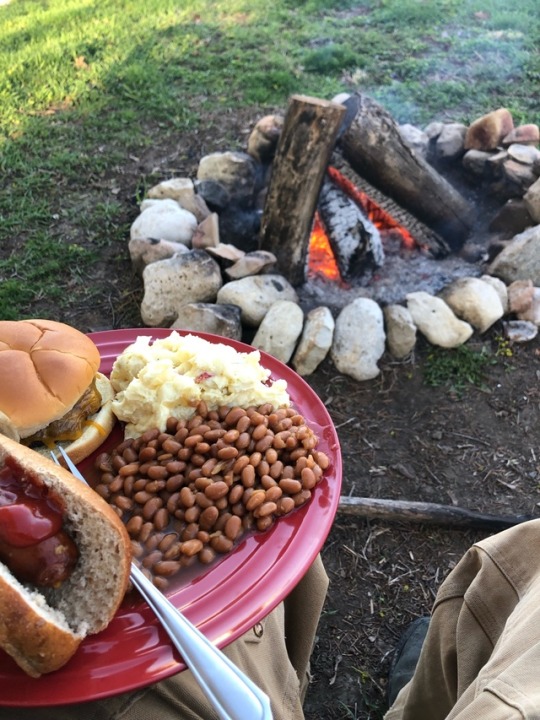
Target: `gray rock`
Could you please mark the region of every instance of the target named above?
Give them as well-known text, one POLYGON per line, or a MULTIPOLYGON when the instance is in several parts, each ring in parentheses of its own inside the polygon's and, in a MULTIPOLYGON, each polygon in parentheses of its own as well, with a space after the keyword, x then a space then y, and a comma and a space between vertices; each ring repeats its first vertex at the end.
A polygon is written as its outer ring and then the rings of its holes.
POLYGON ((219 266, 204 250, 194 250, 184 254, 178 254, 168 259, 158 261, 147 266, 143 272, 144 293, 141 305, 141 317, 146 326, 167 327, 175 321, 182 306, 190 303, 215 301, 218 291, 223 284, 219 266))
POLYGON ((232 280, 242 278, 251 275, 255 275, 273 268, 277 262, 276 256, 272 252, 261 250, 257 250, 246 254, 231 266, 225 270, 225 274, 232 280))
POLYGON ((417 334, 417 330, 412 318, 411 314, 407 308, 401 305, 389 305, 384 308, 383 313, 386 326, 386 338, 388 349, 392 356, 397 359, 403 359, 409 356, 416 344, 417 334))
POLYGON ((251 327, 258 327, 273 304, 281 300, 289 300, 298 304, 298 296, 294 288, 282 275, 268 274, 247 277, 227 283, 218 291, 217 302, 227 304, 234 304, 241 308, 242 322, 251 327))
POLYGON ((190 251, 188 247, 182 243, 176 243, 163 240, 156 240, 145 238, 135 238, 129 240, 128 248, 133 266, 136 272, 141 273, 145 266, 157 261, 169 258, 178 253, 186 253, 190 251))
POLYGON ((291 363, 298 374, 304 376, 312 374, 328 354, 332 345, 335 323, 331 311, 324 305, 311 310, 306 316, 301 337, 291 363))
POLYGON ((275 302, 269 309, 261 323, 251 343, 255 347, 266 352, 284 363, 288 363, 293 353, 299 337, 302 331, 304 316, 302 309, 296 303, 286 300, 275 302))
POLYGON ((510 157, 520 163, 532 166, 540 159, 540 150, 535 147, 518 143, 513 143, 508 146, 507 151, 510 157))
MULTIPOLYGON (((463 167, 472 174, 480 177, 488 173, 488 164, 492 156, 490 152, 475 149, 471 149, 466 152, 462 159, 463 167)), ((506 157, 506 153, 504 153, 504 157, 506 157)))
POLYGON ((429 139, 426 133, 412 124, 401 124, 398 128, 400 134, 403 140, 420 155, 425 158, 427 155, 429 139))
POLYGON ((534 286, 540 286, 540 225, 536 225, 515 236, 495 258, 487 270, 488 274, 500 277, 507 285, 516 280, 524 280, 531 279, 534 286))
POLYGON ((505 321, 503 325, 505 337, 514 342, 529 342, 537 337, 539 328, 535 323, 529 321, 515 320, 505 321))
POLYGON ((464 154, 464 141, 467 128, 465 125, 458 123, 446 123, 443 127, 435 143, 435 154, 438 159, 454 160, 460 157, 464 154))
POLYGON ((209 207, 218 212, 224 210, 230 202, 230 196, 226 188, 219 182, 212 180, 205 180, 203 181, 197 181, 195 185, 197 192, 205 201, 209 207))
POLYGON ((212 153, 201 158, 197 172, 197 180, 201 181, 212 180, 220 183, 229 194, 230 198, 240 201, 253 198, 256 186, 257 174, 255 161, 248 153, 227 151, 212 153))
POLYGON ((190 303, 179 307, 177 317, 171 328, 210 333, 240 341, 242 337, 241 312, 237 306, 208 303, 190 303))

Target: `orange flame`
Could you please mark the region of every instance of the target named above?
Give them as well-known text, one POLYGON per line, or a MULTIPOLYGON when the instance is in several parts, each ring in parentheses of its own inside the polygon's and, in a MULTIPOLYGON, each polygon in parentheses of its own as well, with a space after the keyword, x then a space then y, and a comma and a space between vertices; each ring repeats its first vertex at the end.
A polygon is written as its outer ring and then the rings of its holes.
POLYGON ((347 286, 342 279, 339 269, 326 232, 321 222, 318 212, 316 211, 309 247, 308 278, 321 277, 327 280, 331 280, 344 287, 347 286))
MULTIPOLYGON (((332 181, 346 193, 361 209, 381 232, 390 233, 397 233, 403 246, 409 250, 422 247, 406 229, 401 226, 396 220, 334 167, 329 166, 327 172, 332 181)), ((329 240, 318 213, 316 213, 309 246, 308 267, 308 278, 321 277, 335 282, 344 287, 349 285, 343 281, 332 249, 329 240)))

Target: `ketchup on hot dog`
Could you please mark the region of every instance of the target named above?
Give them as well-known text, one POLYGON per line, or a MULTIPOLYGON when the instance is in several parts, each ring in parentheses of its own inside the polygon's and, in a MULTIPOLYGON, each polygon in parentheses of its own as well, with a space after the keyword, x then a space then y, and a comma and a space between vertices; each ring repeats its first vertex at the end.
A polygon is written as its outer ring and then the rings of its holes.
POLYGON ((8 462, 0 471, 0 561, 4 562, 19 580, 41 586, 56 586, 68 578, 77 562, 78 552, 73 541, 62 528, 63 522, 63 509, 60 502, 51 496, 50 490, 22 473, 17 464, 8 462))

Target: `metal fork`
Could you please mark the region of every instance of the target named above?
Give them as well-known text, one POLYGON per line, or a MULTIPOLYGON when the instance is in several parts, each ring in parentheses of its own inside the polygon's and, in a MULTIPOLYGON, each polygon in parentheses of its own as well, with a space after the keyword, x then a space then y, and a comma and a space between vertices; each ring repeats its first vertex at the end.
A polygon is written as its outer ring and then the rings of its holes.
MULTIPOLYGON (((221 720, 272 720, 272 716, 269 698, 223 653, 200 632, 153 584, 132 561, 131 568, 131 579, 134 585, 154 612, 217 713, 221 720)), ((62 448, 58 447, 67 466, 74 476, 86 483, 85 479, 62 448)), ((60 465, 55 453, 51 452, 54 461, 60 465)))

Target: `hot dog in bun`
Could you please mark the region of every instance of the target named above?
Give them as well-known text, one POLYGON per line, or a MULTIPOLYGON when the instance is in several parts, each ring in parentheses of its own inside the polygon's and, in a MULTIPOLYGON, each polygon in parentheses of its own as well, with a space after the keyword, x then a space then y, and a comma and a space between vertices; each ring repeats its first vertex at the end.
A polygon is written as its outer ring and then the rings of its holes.
POLYGON ((84 638, 105 628, 112 619, 122 600, 128 584, 131 558, 131 546, 125 527, 110 506, 90 488, 51 460, 15 441, 0 435, 0 645, 28 675, 35 677, 61 668, 73 655, 84 638))
POLYGON ((49 320, 36 319, 17 321, 0 321, 0 433, 31 447, 46 455, 60 443, 74 462, 78 463, 94 451, 109 436, 115 421, 112 406, 114 393, 107 377, 99 372, 100 356, 98 349, 89 337, 69 325, 49 320))

